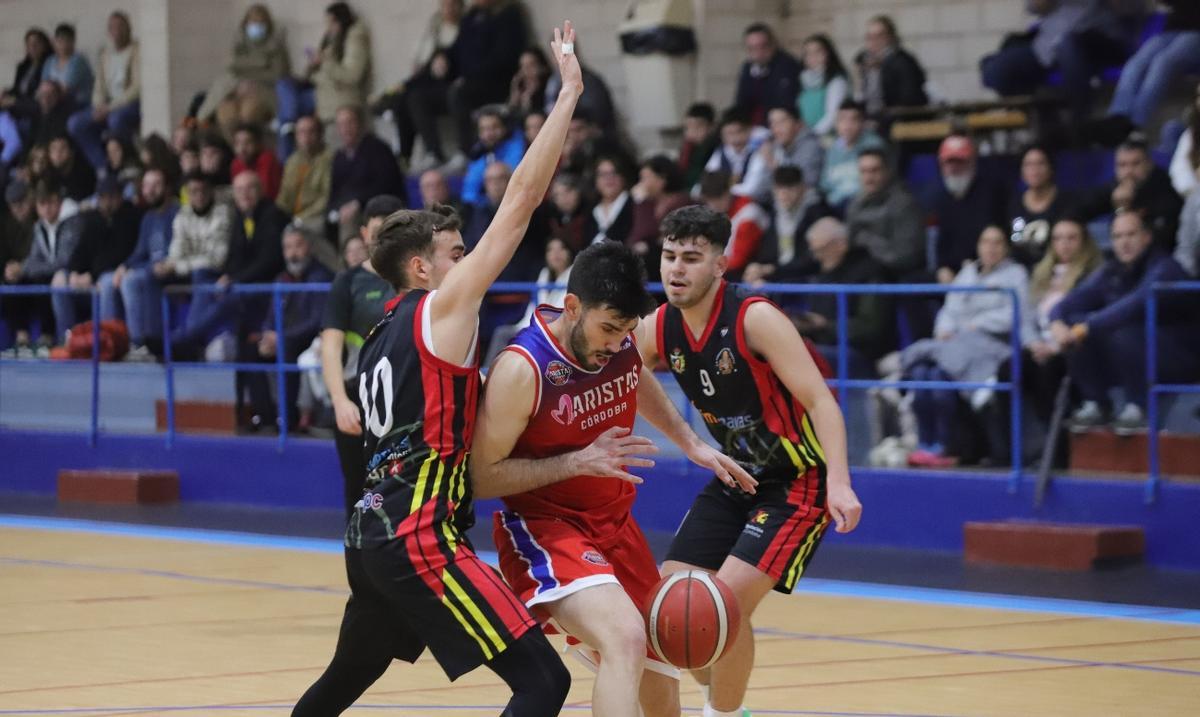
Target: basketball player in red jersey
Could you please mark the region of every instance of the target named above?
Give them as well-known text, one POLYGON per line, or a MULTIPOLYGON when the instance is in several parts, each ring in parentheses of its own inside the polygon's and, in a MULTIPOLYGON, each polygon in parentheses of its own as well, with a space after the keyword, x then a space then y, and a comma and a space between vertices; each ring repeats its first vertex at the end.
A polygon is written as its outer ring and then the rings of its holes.
POLYGON ((479 386, 476 347, 479 309, 485 293, 511 259, 554 174, 572 113, 583 89, 580 66, 573 53, 574 32, 568 22, 552 43, 564 85, 544 126, 513 175, 494 219, 475 249, 467 257, 453 210, 399 211, 389 216, 378 230, 371 260, 378 274, 394 286, 398 294, 366 340, 360 353, 358 382, 367 465, 363 497, 350 519, 345 540, 345 561, 352 594, 346 606, 336 651, 328 669, 300 700, 292 714, 298 717, 328 717, 345 711, 397 659, 412 662, 428 647, 451 681, 483 664, 501 677, 514 693, 502 715, 516 717, 558 715, 569 689, 570 675, 528 612, 496 572, 475 556, 465 533, 474 520, 466 464, 473 433, 479 386))
POLYGON ((581 252, 573 265, 563 309, 539 307, 532 321, 497 358, 488 378, 472 458, 472 472, 477 496, 505 496, 506 509, 495 517, 495 535, 502 573, 525 604, 537 615, 594 649, 601 656, 591 704, 595 715, 637 717, 639 701, 647 717, 679 716, 678 671, 660 662, 647 661, 646 630, 640 610, 660 575, 646 540, 630 512, 639 481, 626 468, 652 466, 654 462, 642 457, 655 449, 649 440, 629 435, 638 412, 676 444, 692 460, 716 472, 726 484, 754 491, 754 482, 747 473, 694 434, 640 358, 631 333, 653 302, 646 291, 642 262, 622 244, 604 241, 581 252))
POLYGON ((664 574, 693 568, 715 572, 737 595, 743 621, 732 648, 719 662, 695 675, 706 689, 705 717, 740 717, 754 657, 754 640, 749 618, 771 588, 789 594, 812 557, 831 516, 839 533, 854 530, 863 510, 850 484, 843 415, 805 344, 788 317, 766 298, 746 295, 723 280, 728 261, 725 250, 730 234, 730 219, 703 206, 677 209, 662 220, 661 274, 669 302, 641 323, 639 349, 647 366, 665 361, 689 400, 699 410, 717 443, 760 482, 755 495, 747 494, 716 478, 699 494, 677 532, 662 568, 664 574))

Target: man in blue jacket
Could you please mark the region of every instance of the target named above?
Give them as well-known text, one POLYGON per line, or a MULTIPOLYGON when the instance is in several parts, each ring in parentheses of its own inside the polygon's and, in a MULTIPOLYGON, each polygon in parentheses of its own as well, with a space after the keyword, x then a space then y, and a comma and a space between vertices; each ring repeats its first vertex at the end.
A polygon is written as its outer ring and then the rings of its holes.
POLYGON ((488 105, 478 110, 476 114, 478 141, 472 148, 471 153, 472 160, 468 166, 463 185, 462 200, 465 205, 472 206, 486 203, 488 199, 484 190, 484 177, 486 168, 494 162, 502 162, 509 167, 514 167, 519 164, 525 150, 523 133, 511 131, 506 122, 504 107, 500 105, 488 105))
MULTIPOLYGON (((1068 369, 1084 400, 1072 418, 1072 427, 1080 429, 1105 425, 1109 388, 1121 386, 1126 404, 1111 423, 1116 433, 1129 434, 1146 428, 1144 409, 1147 394, 1145 313, 1146 298, 1153 283, 1186 280, 1188 275, 1171 256, 1152 242, 1152 234, 1139 214, 1123 211, 1113 222, 1111 234, 1114 257, 1065 297, 1051 312, 1053 338, 1062 348, 1073 347, 1068 356, 1068 369)), ((1185 383, 1200 377, 1200 334, 1194 297, 1183 294, 1161 294, 1157 328, 1158 380, 1164 383, 1185 383)))
POLYGON ((133 251, 113 273, 111 281, 113 288, 119 290, 131 343, 130 357, 135 360, 153 360, 153 354, 147 345, 153 342, 158 350, 162 334, 161 298, 162 284, 152 271, 153 265, 166 259, 173 234, 173 222, 179 206, 174 197, 175 188, 169 187, 161 169, 150 168, 143 174, 141 187, 146 209, 141 221, 137 242, 133 251))

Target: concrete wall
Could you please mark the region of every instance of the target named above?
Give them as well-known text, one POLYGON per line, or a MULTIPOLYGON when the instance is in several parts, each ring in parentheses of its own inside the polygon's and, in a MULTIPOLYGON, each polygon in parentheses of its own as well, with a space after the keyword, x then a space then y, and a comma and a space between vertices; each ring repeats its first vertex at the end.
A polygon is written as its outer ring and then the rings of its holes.
MULTIPOLYGON (((788 47, 798 51, 804 37, 814 32, 831 33, 847 62, 859 48, 866 19, 882 11, 893 15, 906 42, 926 64, 932 81, 952 100, 985 96, 975 67, 980 56, 996 47, 1002 34, 1025 25, 1021 0, 693 0, 701 49, 695 95, 721 106, 730 102, 741 58, 741 30, 756 18, 773 24, 788 47)), ((233 34, 250 0, 0 0, 0 72, 9 72, 23 51, 21 36, 30 24, 50 29, 60 20, 76 23, 81 50, 93 57, 104 41, 105 17, 115 8, 127 9, 143 47, 144 111, 146 128, 165 131, 182 115, 192 94, 203 89, 226 62, 233 34)), ((581 50, 586 61, 607 79, 620 109, 628 115, 631 107, 615 31, 630 0, 527 0, 536 36, 547 41, 554 25, 568 17, 579 27, 581 50)), ((352 4, 367 21, 372 31, 376 87, 400 81, 411 68, 411 46, 437 3, 433 0, 356 0, 352 4)), ((294 64, 302 66, 305 48, 316 46, 322 31, 325 0, 267 0, 266 4, 286 32, 294 64)))

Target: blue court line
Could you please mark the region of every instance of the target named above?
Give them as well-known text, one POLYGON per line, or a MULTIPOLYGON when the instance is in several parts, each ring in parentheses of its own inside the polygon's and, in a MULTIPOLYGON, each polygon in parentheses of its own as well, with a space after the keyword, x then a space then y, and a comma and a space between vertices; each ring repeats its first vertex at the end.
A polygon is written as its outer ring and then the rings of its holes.
MULTIPOLYGON (((1131 663, 1065 658, 999 650, 977 650, 861 637, 830 635, 786 631, 772 628, 754 628, 755 634, 775 636, 805 640, 835 642, 852 644, 917 650, 955 656, 991 657, 1081 667, 1102 667, 1171 674, 1192 677, 1200 677, 1200 670, 1192 670, 1131 663)), ((1068 645, 1055 648, 1063 650, 1078 649, 1068 645)), ((952 673, 946 677, 954 677, 952 673)), ((1078 647, 1085 648, 1087 644, 1078 647)))
MULTIPOLYGON (((1129 619, 1188 625, 1200 625, 1200 610, 1007 595, 811 578, 803 578, 798 585, 797 594, 808 594, 875 599, 950 606, 1061 614, 1109 619, 1129 619)), ((302 551, 340 555, 344 549, 340 540, 280 536, 228 531, 138 525, 53 517, 0 515, 0 527, 88 533, 180 541, 193 543, 302 551)), ((129 571, 206 582, 219 582, 272 589, 330 591, 325 588, 313 588, 265 582, 228 580, 175 573, 112 568, 116 571, 129 571)), ((497 565, 497 554, 492 551, 478 551, 479 557, 490 565, 497 565)), ((101 567, 64 563, 63 567, 101 567)), ((54 565, 53 561, 43 561, 47 565, 54 565)))
MULTIPOLYGON (((270 705, 213 705, 134 707, 74 708, 12 710, 0 709, 0 715, 9 716, 25 715, 29 716, 52 715, 86 715, 118 712, 136 714, 155 712, 195 712, 199 711, 218 712, 235 710, 260 711, 291 710, 294 705, 288 704, 270 705)), ((757 709, 752 712, 756 715, 773 715, 807 717, 956 717, 948 714, 926 714, 886 712, 836 711, 757 709)), ((504 709, 505 705, 407 705, 385 704, 355 704, 350 710, 416 710, 423 712, 457 710, 470 710, 487 711, 493 714, 504 709)), ((562 711, 591 712, 591 707, 586 705, 563 706, 562 711)), ((684 708, 685 713, 702 711, 700 707, 684 708)))

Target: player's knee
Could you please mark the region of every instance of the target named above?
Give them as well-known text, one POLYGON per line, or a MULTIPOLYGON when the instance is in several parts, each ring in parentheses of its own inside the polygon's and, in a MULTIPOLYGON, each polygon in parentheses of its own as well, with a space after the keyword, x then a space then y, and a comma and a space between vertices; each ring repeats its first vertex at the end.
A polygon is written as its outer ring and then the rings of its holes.
POLYGON ((636 610, 632 610, 606 627, 602 643, 598 647, 603 659, 638 661, 644 658, 647 647, 645 625, 639 614, 636 610))

